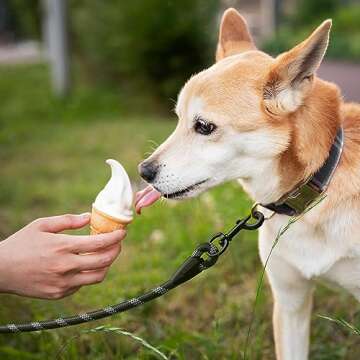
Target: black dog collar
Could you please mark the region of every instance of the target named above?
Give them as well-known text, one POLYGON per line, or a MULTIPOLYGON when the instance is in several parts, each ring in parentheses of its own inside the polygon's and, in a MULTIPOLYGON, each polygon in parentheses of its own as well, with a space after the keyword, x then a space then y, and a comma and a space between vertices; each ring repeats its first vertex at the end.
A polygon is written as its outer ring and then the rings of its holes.
POLYGON ((340 127, 330 149, 329 155, 325 162, 317 172, 304 182, 296 186, 297 187, 283 196, 278 201, 265 205, 261 204, 262 206, 271 210, 276 213, 291 216, 299 215, 304 212, 306 208, 322 195, 326 190, 339 163, 343 148, 344 140, 343 129, 340 127))

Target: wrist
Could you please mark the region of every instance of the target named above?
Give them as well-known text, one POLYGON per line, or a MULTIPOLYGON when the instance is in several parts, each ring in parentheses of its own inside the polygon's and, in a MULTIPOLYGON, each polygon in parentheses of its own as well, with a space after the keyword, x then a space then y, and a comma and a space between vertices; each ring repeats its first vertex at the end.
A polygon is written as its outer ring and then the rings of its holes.
POLYGON ((11 266, 8 262, 8 257, 5 253, 4 245, 6 240, 4 240, 0 245, 0 293, 13 293, 13 292, 10 285, 12 283, 11 276, 11 266))

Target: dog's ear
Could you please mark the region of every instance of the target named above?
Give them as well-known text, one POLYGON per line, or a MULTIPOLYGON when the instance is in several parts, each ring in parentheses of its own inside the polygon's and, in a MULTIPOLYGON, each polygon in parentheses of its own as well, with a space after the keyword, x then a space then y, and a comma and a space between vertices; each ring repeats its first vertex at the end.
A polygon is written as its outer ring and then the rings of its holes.
POLYGON ((255 46, 250 34, 247 24, 244 18, 233 8, 228 8, 224 13, 221 21, 219 37, 217 49, 216 54, 216 62, 228 56, 243 52, 244 51, 255 49, 255 46))
POLYGON ((295 111, 303 104, 305 98, 311 89, 315 72, 319 67, 324 56, 328 45, 330 29, 332 24, 331 20, 326 20, 304 41, 289 51, 278 56, 270 70, 264 89, 263 99, 266 110, 271 114, 278 116, 286 115, 295 111))

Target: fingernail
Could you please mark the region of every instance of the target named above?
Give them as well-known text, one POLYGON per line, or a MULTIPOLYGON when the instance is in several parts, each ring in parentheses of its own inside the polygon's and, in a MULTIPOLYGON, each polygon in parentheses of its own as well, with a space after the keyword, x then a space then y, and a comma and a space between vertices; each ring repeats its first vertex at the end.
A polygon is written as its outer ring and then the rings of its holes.
POLYGON ((123 229, 118 229, 120 230, 117 230, 119 235, 122 236, 126 235, 127 231, 123 229))
POLYGON ((89 218, 91 215, 91 213, 90 212, 85 212, 79 215, 80 216, 85 218, 89 218))

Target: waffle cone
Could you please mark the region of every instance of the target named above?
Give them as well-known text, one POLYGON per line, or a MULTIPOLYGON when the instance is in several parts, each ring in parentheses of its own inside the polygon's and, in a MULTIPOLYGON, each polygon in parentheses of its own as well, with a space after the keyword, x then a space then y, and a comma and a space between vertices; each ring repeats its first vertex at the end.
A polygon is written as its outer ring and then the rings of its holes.
POLYGON ((90 234, 93 235, 112 232, 116 230, 125 229, 131 221, 126 221, 119 219, 113 217, 104 213, 93 207, 92 210, 90 224, 90 234))

